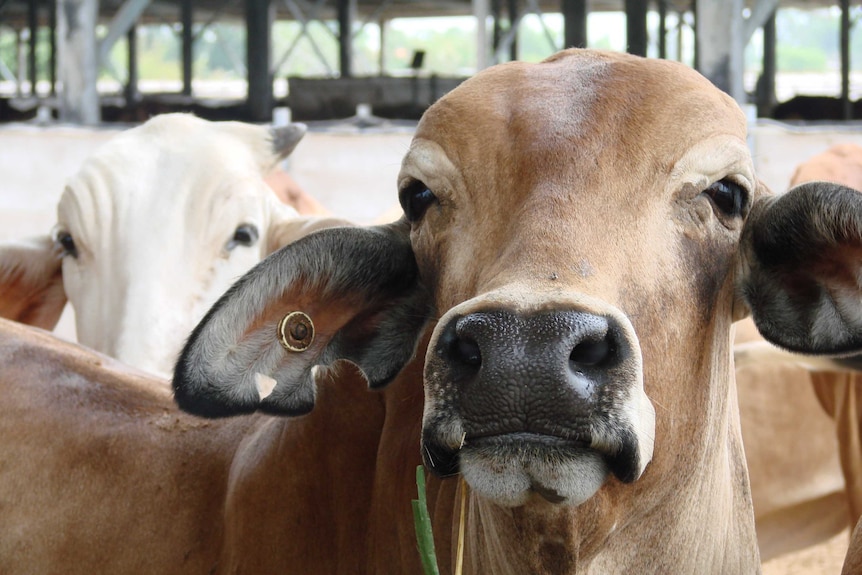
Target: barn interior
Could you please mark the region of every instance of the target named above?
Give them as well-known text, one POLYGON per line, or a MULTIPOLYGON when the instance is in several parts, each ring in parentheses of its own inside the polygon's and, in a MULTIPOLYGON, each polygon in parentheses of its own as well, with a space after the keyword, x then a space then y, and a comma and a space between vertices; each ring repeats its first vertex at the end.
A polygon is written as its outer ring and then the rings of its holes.
POLYGON ((862 116, 862 105, 852 99, 850 77, 850 39, 853 17, 850 0, 587 0, 9 0, 0 0, 0 25, 14 40, 14 57, 0 60, 0 122, 57 119, 86 126, 103 122, 139 122, 157 113, 187 110, 207 119, 234 119, 257 122, 271 121, 276 110, 289 109, 292 119, 307 121, 353 118, 359 122, 368 121, 369 108, 377 118, 416 120, 429 104, 470 74, 442 75, 424 71, 425 50, 413 51, 409 66, 393 74, 382 61, 373 75, 356 69, 354 44, 358 34, 373 24, 381 46, 386 44, 387 23, 399 18, 472 17, 488 26, 475 28, 476 69, 507 60, 519 59, 518 27, 528 17, 542 19, 551 14, 563 17, 562 39, 548 33, 549 53, 564 47, 587 46, 589 14, 616 11, 625 13, 626 49, 635 54, 685 59, 678 45, 684 28, 696 41, 690 63, 743 104, 755 105, 759 117, 802 120, 850 120, 862 116), (827 7, 841 11, 840 23, 835 32, 841 47, 840 87, 833 95, 805 96, 781 103, 776 96, 776 13, 789 8, 808 10, 827 7), (245 54, 230 56, 244 77, 243 93, 204 93, 196 87, 194 64, 195 47, 204 35, 212 33, 221 22, 241 26, 245 36, 245 54), (139 83, 139 29, 156 24, 168 25, 175 33, 180 53, 180 85, 166 89, 147 89, 139 83), (762 70, 754 90, 743 87, 742 52, 756 31, 762 39, 762 70), (323 71, 309 78, 285 73, 284 67, 301 41, 310 43, 323 71), (278 53, 273 47, 273 27, 286 21, 299 25, 289 45, 278 53), (315 24, 326 30, 338 47, 332 58, 309 33, 315 24), (106 72, 117 80, 112 91, 97 86, 97 79, 106 72), (125 45, 125 61, 119 65, 108 56, 116 45, 125 45), (648 17, 658 21, 648 28, 648 17))

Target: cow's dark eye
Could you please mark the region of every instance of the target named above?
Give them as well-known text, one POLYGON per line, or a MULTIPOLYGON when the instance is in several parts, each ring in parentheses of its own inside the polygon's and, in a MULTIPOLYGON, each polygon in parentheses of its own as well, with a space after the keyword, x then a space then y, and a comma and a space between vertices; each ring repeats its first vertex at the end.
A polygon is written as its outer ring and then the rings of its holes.
POLYGON ((739 217, 746 210, 748 201, 748 195, 746 190, 738 184, 728 179, 722 179, 711 184, 704 192, 712 201, 718 210, 724 214, 731 217, 739 217))
POLYGON ((227 245, 227 249, 231 250, 239 246, 243 246, 248 247, 254 245, 257 241, 259 237, 259 233, 257 227, 251 224, 242 224, 236 229, 232 238, 227 245))
POLYGON ((63 257, 68 256, 76 258, 78 257, 78 251, 74 240, 72 236, 68 231, 61 230, 56 232, 55 239, 56 244, 60 247, 63 257))
POLYGON ((429 207, 437 201, 437 197, 423 182, 416 180, 401 190, 399 197, 400 202, 408 221, 413 222, 417 221, 422 218, 429 207))

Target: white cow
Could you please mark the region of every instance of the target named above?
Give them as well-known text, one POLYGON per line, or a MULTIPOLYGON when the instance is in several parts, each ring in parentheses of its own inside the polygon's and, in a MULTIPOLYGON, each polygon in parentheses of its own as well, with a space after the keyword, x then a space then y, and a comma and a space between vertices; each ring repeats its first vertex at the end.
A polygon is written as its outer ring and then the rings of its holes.
POLYGON ((57 224, 51 237, 0 245, 0 315, 47 328, 55 326, 67 296, 76 313, 77 338, 83 344, 151 373, 169 375, 184 338, 215 300, 240 276, 271 251, 315 229, 336 223, 329 218, 301 218, 293 208, 279 201, 265 181, 302 138, 306 128, 300 123, 274 129, 235 122, 209 122, 186 114, 170 114, 156 117, 113 138, 85 162, 78 173, 71 178, 59 202, 57 224))

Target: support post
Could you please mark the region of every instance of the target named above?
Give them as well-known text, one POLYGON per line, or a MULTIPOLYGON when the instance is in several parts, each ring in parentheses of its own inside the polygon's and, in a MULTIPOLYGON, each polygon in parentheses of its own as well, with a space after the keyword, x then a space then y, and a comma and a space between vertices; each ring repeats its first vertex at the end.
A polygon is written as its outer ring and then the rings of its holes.
POLYGON ((30 83, 30 94, 34 97, 37 93, 37 50, 38 28, 38 0, 29 0, 28 5, 29 49, 28 56, 28 75, 30 83))
POLYGON ((476 39, 477 59, 476 66, 477 72, 489 66, 487 30, 486 26, 489 13, 489 0, 472 0, 473 15, 476 22, 476 39))
POLYGON ((763 25, 763 70, 756 87, 756 97, 759 117, 768 117, 772 112, 776 99, 775 91, 776 81, 776 47, 777 43, 776 30, 776 10, 771 15, 763 25))
POLYGON ((62 84, 60 104, 60 118, 62 122, 90 125, 98 124, 100 117, 100 109, 97 82, 98 67, 97 63, 96 26, 98 7, 98 0, 58 0, 58 34, 60 41, 58 48, 59 66, 59 77, 62 84))
POLYGON ((271 41, 270 37, 271 23, 270 0, 246 0, 247 44, 247 76, 248 84, 247 109, 251 121, 258 122, 266 122, 271 120, 273 104, 273 84, 271 72, 271 41))
POLYGON ((648 9, 647 0, 625 0, 626 24, 627 46, 627 51, 632 54, 643 56, 647 55, 648 36, 647 35, 647 15, 648 9))
POLYGON ((128 76, 124 91, 127 106, 136 102, 139 100, 138 80, 139 76, 137 56, 137 26, 133 25, 129 29, 127 33, 128 57, 127 62, 128 76))
POLYGON ((49 16, 48 20, 49 34, 49 64, 50 96, 56 96, 57 70, 57 36, 56 32, 57 24, 57 0, 49 0, 49 16))
POLYGON ((852 105, 849 92, 850 58, 850 0, 840 0, 841 15, 840 28, 841 75, 841 90, 842 116, 844 120, 851 120, 853 115, 852 105))
POLYGON ((379 76, 385 76, 385 61, 386 39, 386 32, 389 20, 381 18, 379 21, 379 42, 380 46, 379 59, 379 76))
POLYGON ((183 80, 182 94, 188 96, 192 96, 193 62, 193 45, 194 41, 193 30, 193 7, 192 0, 181 0, 181 16, 182 34, 181 38, 182 50, 182 82, 183 80))
POLYGON ((510 51, 509 58, 514 61, 518 59, 518 51, 517 32, 515 28, 518 24, 520 19, 519 11, 518 0, 508 0, 507 10, 509 18, 509 28, 513 31, 514 35, 510 44, 510 51))
POLYGON ((587 33, 587 21, 588 13, 587 0, 562 0, 561 5, 561 9, 564 19, 564 48, 574 47, 585 48, 588 42, 587 33))
POLYGON ((355 6, 354 0, 337 0, 337 11, 339 30, 339 49, 340 75, 343 79, 352 77, 352 63, 353 58, 352 39, 352 26, 354 18, 355 6))
POLYGON ((744 23, 742 15, 744 5, 743 0, 697 0, 695 18, 696 68, 718 87, 726 92, 741 105, 747 103, 743 83, 743 39, 744 23))
POLYGON ((658 12, 659 18, 658 43, 659 59, 667 59, 667 0, 658 0, 658 12))
POLYGON ((503 37, 503 33, 501 23, 502 13, 501 0, 490 0, 490 8, 493 25, 492 26, 492 40, 491 44, 493 53, 496 55, 503 37))

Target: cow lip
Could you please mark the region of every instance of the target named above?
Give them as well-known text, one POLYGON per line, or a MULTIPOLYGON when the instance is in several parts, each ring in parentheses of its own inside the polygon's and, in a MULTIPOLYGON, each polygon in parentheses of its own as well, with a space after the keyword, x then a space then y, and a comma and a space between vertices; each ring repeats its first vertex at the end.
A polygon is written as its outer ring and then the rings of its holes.
POLYGON ((515 442, 522 442, 541 445, 548 447, 555 447, 585 449, 591 449, 591 440, 587 439, 571 438, 535 432, 519 431, 513 432, 486 434, 475 434, 465 436, 462 448, 475 447, 481 447, 505 444, 515 442))
POLYGON ((636 463, 637 451, 634 445, 624 442, 614 450, 608 450, 597 447, 588 438, 569 438, 541 433, 524 431, 465 435, 463 442, 459 447, 452 447, 437 441, 433 434, 426 430, 423 434, 422 448, 424 464, 436 475, 442 477, 457 475, 460 471, 460 456, 462 451, 495 449, 495 447, 506 448, 520 442, 526 446, 531 446, 575 455, 579 452, 590 452, 598 454, 604 459, 611 472, 623 483, 633 482, 639 476, 636 463))

